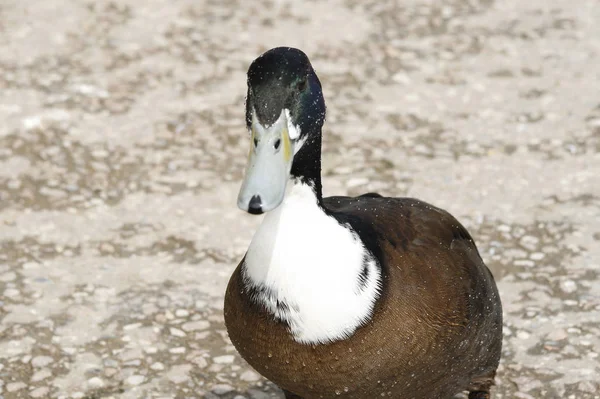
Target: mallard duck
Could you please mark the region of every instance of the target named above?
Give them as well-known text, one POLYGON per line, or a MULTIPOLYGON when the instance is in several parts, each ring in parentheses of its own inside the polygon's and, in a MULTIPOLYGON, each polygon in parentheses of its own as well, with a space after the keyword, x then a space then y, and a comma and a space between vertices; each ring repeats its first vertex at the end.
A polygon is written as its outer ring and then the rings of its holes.
POLYGON ((323 198, 321 178, 321 146, 325 107, 321 84, 307 56, 299 49, 279 47, 269 50, 251 63, 248 72, 246 110, 246 125, 251 137, 248 165, 237 201, 239 208, 252 214, 266 214, 245 255, 231 277, 225 295, 224 316, 230 339, 243 358, 256 370, 283 390, 286 398, 372 398, 433 399, 446 398, 467 390, 470 399, 488 399, 501 354, 502 330, 501 302, 493 276, 482 260, 468 231, 448 212, 417 199, 385 197, 375 193, 353 197, 339 196, 323 198))

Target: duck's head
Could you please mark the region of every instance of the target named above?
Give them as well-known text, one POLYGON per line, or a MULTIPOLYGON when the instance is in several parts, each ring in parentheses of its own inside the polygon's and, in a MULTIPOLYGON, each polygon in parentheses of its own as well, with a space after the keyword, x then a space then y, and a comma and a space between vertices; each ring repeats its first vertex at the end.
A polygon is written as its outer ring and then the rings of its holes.
POLYGON ((314 172, 314 165, 320 175, 320 152, 321 130, 325 117, 325 105, 319 80, 306 55, 300 50, 287 47, 279 47, 270 50, 258 57, 250 66, 248 72, 248 89, 246 103, 246 123, 251 136, 250 151, 245 177, 238 198, 239 208, 253 214, 260 214, 275 209, 283 201, 287 183, 291 176, 299 178, 310 178, 314 172))

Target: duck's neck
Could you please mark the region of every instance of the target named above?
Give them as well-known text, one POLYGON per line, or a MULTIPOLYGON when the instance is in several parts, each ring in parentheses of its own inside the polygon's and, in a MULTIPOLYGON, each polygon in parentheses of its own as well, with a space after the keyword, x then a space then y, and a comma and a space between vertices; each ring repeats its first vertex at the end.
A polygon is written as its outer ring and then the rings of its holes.
POLYGON ((322 204, 321 164, 321 147, 322 137, 320 127, 317 131, 308 133, 306 141, 302 145, 299 151, 295 154, 294 159, 290 173, 293 179, 299 180, 312 188, 316 196, 318 205, 322 204))

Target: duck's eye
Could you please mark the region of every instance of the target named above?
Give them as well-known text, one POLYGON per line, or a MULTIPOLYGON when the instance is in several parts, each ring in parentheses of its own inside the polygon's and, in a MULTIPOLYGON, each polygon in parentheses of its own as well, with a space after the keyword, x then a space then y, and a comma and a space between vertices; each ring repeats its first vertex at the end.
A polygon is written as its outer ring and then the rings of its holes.
POLYGON ((255 137, 253 141, 254 142, 254 146, 257 147, 258 141, 259 140, 255 137))
POLYGON ((277 139, 274 144, 275 151, 276 150, 279 148, 279 147, 281 143, 281 139, 277 139))
POLYGON ((303 92, 306 89, 307 85, 307 79, 305 76, 301 81, 297 83, 297 89, 299 92, 303 92))

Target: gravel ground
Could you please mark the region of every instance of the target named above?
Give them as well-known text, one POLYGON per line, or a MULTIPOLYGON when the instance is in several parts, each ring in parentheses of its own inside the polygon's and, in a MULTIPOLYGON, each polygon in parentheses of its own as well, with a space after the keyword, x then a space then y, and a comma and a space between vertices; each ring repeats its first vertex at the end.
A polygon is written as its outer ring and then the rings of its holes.
POLYGON ((494 398, 600 398, 600 18, 598 0, 498 0, 312 1, 125 0, 121 1, 1 0, 0 9, 0 398, 281 398, 281 393, 251 370, 236 353, 228 339, 221 316, 226 280, 242 257, 260 218, 244 214, 234 205, 248 145, 243 116, 246 67, 260 52, 277 45, 292 45, 307 51, 323 83, 329 112, 324 134, 324 190, 326 195, 378 191, 386 195, 418 197, 450 211, 469 228, 498 281, 505 309, 505 342, 494 398))

